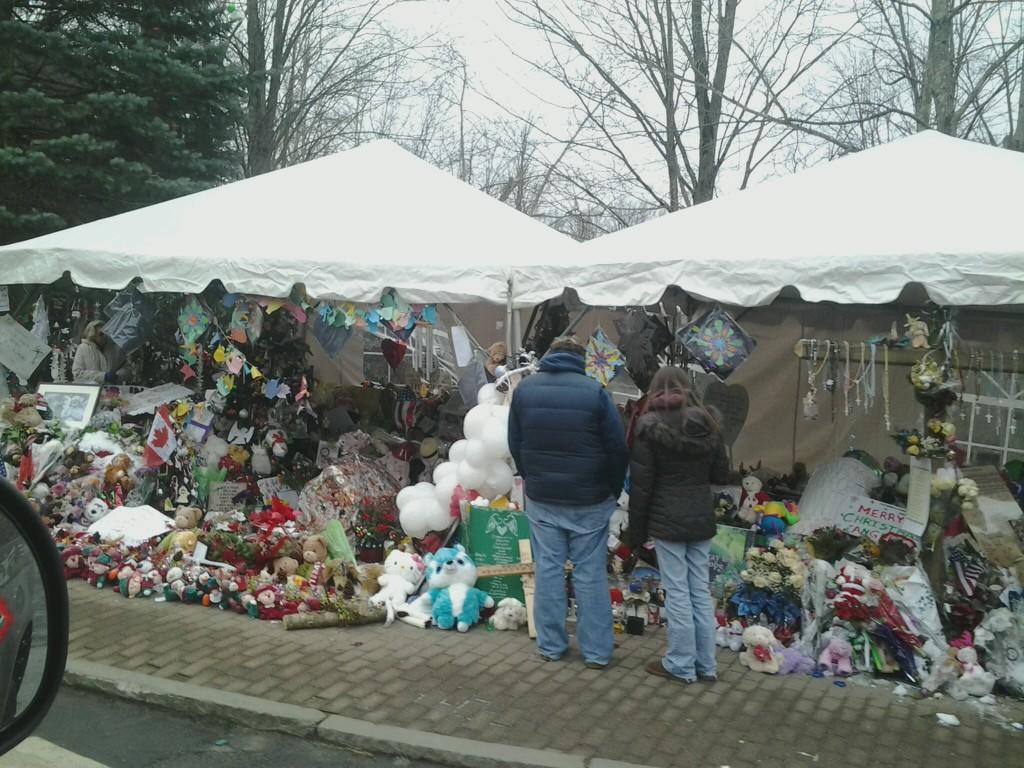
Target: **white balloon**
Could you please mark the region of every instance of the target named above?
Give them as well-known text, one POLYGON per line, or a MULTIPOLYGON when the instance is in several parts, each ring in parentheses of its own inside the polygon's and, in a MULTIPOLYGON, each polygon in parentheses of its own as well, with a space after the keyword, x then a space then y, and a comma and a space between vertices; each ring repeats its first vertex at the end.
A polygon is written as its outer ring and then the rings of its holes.
POLYGON ((449 450, 449 461, 454 464, 457 465, 465 459, 465 453, 467 442, 466 440, 459 440, 452 444, 451 448, 449 450))
POLYGON ((422 482, 413 486, 409 486, 401 490, 396 497, 396 505, 400 510, 414 501, 420 499, 429 499, 434 497, 435 493, 433 483, 422 482))
POLYGON ((485 469, 488 465, 491 459, 486 446, 482 440, 473 439, 468 441, 465 454, 465 461, 477 468, 485 469))
POLYGON ((417 496, 416 491, 414 486, 408 486, 399 491, 396 497, 396 504, 400 511, 403 507, 408 504, 417 496))
POLYGON ((489 458, 502 460, 508 457, 509 453, 507 431, 507 427, 499 420, 493 419, 486 425, 482 440, 489 458))
POLYGON ((463 431, 467 439, 481 439, 485 425, 491 419, 491 410, 497 406, 487 405, 477 405, 468 412, 464 420, 463 431))
POLYGON ((457 471, 457 477, 459 485, 468 490, 479 490, 485 482, 487 477, 486 469, 475 466, 465 461, 464 461, 459 464, 457 471))
POLYGON ((492 419, 498 419, 507 426, 510 414, 510 407, 503 405, 497 405, 492 408, 491 414, 492 419))
POLYGON ((503 400, 503 396, 498 390, 495 384, 489 383, 481 387, 478 393, 477 403, 481 405, 500 405, 503 400))
POLYGON ((445 509, 450 509, 451 501, 455 489, 458 484, 458 480, 454 473, 447 477, 437 481, 435 492, 436 499, 445 509))
POLYGON ((456 472, 457 464, 453 462, 444 462, 437 465, 433 470, 432 475, 435 485, 440 484, 441 482, 449 477, 454 478, 456 472))
POLYGON ((444 530, 449 524, 451 518, 450 511, 442 507, 435 498, 417 498, 399 513, 399 521, 404 532, 414 538, 422 538, 432 531, 444 530))
POLYGON ((491 493, 491 497, 502 496, 510 492, 513 486, 513 474, 511 469, 505 462, 499 462, 492 465, 489 469, 486 485, 491 493))

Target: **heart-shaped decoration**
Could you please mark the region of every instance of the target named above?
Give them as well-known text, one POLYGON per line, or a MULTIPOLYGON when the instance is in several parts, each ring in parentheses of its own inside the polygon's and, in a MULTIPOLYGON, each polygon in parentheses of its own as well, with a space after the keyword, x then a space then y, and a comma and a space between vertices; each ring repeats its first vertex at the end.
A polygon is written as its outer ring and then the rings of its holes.
POLYGON ((746 389, 740 385, 729 385, 715 381, 707 386, 704 395, 704 404, 708 407, 713 407, 721 413, 722 418, 721 431, 723 439, 726 445, 731 446, 740 434, 747 418, 749 411, 749 395, 746 389))

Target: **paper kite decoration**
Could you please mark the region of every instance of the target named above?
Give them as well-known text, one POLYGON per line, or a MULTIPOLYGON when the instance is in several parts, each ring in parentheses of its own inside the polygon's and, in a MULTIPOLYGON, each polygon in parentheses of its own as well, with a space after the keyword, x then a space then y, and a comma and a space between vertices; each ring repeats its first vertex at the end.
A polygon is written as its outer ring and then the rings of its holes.
POLYGON ((681 328, 678 332, 678 338, 691 357, 707 371, 724 380, 742 364, 756 348, 756 342, 728 313, 716 306, 700 318, 681 328))
POLYGON ((605 387, 617 374, 620 368, 625 365, 625 361, 621 353, 610 341, 604 331, 598 328, 588 342, 586 349, 586 374, 598 382, 605 387))
POLYGON ((193 296, 183 307, 178 317, 178 325, 186 344, 193 344, 199 339, 209 326, 210 320, 204 309, 193 296))

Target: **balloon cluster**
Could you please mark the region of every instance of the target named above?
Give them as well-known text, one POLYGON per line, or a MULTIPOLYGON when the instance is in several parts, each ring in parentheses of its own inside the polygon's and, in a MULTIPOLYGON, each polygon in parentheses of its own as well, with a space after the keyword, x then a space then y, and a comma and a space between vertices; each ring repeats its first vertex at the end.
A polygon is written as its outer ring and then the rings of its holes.
POLYGON ((431 532, 445 530, 452 519, 452 499, 459 489, 465 492, 474 491, 483 498, 492 499, 505 495, 512 490, 514 473, 509 463, 508 430, 509 407, 500 404, 503 398, 493 383, 482 386, 478 396, 478 404, 466 414, 463 431, 466 439, 455 442, 449 450, 449 461, 438 465, 433 472, 433 483, 422 482, 404 489, 396 496, 400 523, 405 533, 414 538, 422 538, 431 532))

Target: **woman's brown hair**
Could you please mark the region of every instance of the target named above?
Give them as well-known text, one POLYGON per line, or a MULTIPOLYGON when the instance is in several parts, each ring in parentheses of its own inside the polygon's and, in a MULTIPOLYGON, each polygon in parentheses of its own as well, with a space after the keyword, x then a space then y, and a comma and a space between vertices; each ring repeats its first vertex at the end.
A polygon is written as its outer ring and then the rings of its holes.
POLYGON ((720 426, 717 418, 703 405, 691 386, 689 375, 684 369, 674 366, 662 366, 653 377, 647 393, 649 410, 680 410, 684 428, 688 418, 687 413, 688 407, 695 407, 701 412, 707 425, 712 432, 718 432, 720 426))

